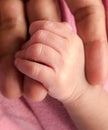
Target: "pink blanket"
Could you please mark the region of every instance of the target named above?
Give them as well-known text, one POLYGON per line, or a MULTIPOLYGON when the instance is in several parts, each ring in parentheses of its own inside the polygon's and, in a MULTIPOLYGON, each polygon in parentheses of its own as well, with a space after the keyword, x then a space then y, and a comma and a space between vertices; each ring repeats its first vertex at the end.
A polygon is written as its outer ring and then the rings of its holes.
MULTIPOLYGON (((32 103, 23 98, 23 97, 19 99, 15 100, 9 100, 0 95, 0 130, 76 130, 75 127, 66 111, 61 103, 54 99, 48 96, 45 100, 39 103, 32 103)), ((61 9, 62 9, 64 13, 62 14, 65 16, 63 16, 66 21, 70 22, 73 27, 75 28, 74 20, 69 11, 66 5, 63 0, 61 0, 61 9)), ((106 14, 108 17, 108 0, 104 0, 106 7, 106 14)), ((107 86, 108 82, 105 86, 106 88, 107 86)), ((108 21, 107 24, 108 26, 108 21)))

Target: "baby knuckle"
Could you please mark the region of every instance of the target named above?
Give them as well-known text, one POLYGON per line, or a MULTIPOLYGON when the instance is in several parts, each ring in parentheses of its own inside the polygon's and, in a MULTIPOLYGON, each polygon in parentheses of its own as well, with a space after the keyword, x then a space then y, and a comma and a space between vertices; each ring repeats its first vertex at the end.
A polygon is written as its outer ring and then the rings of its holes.
POLYGON ((46 36, 46 34, 44 30, 41 29, 39 30, 35 33, 35 39, 40 40, 44 39, 46 36))
POLYGON ((37 44, 33 47, 34 49, 32 50, 35 50, 31 53, 36 56, 41 56, 42 54, 43 49, 43 45, 41 44, 37 44))
POLYGON ((32 66, 30 70, 31 74, 32 77, 37 79, 39 75, 40 71, 39 72, 40 68, 38 64, 36 66, 32 66))
POLYGON ((32 66, 30 69, 30 71, 31 77, 35 77, 35 76, 37 72, 37 67, 36 66, 32 66))
POLYGON ((67 28, 71 29, 72 31, 72 26, 67 22, 63 22, 64 26, 67 28))
POLYGON ((43 72, 41 69, 40 64, 37 64, 37 66, 33 68, 32 72, 36 80, 37 78, 37 80, 41 79, 41 76, 43 72))
POLYGON ((41 27, 44 29, 48 29, 52 24, 53 23, 49 21, 45 21, 42 25, 41 27))

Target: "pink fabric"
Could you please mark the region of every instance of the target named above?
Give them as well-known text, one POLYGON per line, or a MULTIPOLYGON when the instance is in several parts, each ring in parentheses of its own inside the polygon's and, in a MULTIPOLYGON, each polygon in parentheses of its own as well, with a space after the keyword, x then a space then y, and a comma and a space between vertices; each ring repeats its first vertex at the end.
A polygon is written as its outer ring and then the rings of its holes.
MULTIPOLYGON (((54 99, 48 96, 45 100, 39 103, 33 103, 22 97, 22 98, 14 100, 9 100, 0 95, 0 130, 76 130, 75 127, 66 111, 61 103, 54 99)), ((61 7, 63 14, 63 18, 64 20, 69 22, 73 27, 74 30, 76 31, 74 19, 70 13, 69 10, 63 0, 61 0, 61 7)), ((108 0, 105 0, 106 5, 108 5, 108 0)), ((108 6, 106 6, 106 9, 108 10, 108 6)), ((108 15, 108 11, 105 11, 107 12, 107 17, 108 15)), ((107 84, 104 86, 107 87, 107 84)), ((108 25, 108 22, 107 23, 108 25)))

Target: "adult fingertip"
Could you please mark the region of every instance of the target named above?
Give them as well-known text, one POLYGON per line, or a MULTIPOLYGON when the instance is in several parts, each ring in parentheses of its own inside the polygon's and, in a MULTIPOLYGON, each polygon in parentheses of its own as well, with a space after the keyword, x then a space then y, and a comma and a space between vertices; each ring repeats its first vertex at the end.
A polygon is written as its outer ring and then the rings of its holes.
POLYGON ((42 87, 44 86, 40 83, 26 76, 25 75, 24 82, 24 92, 23 96, 29 100, 33 102, 40 102, 45 99, 47 95, 47 91, 45 87, 42 87))
POLYGON ((87 80, 89 83, 90 84, 94 85, 92 86, 97 85, 104 85, 104 84, 107 79, 108 75, 104 74, 103 76, 101 72, 101 76, 97 75, 96 77, 96 75, 92 76, 88 75, 90 76, 87 76, 87 80))
POLYGON ((86 44, 85 48, 86 64, 86 76, 89 83, 93 85, 103 85, 108 76, 108 47, 107 42, 103 41, 104 42, 100 41, 102 42, 98 41, 95 41, 95 42, 88 44, 86 44))

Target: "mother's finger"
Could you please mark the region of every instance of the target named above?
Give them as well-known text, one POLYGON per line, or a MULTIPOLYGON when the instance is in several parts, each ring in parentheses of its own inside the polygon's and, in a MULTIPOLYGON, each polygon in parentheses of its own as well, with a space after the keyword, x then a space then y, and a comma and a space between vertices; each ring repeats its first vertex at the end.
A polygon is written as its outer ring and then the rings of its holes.
POLYGON ((104 7, 102 1, 103 0, 66 0, 71 10, 75 17, 78 33, 83 40, 84 41, 86 57, 86 73, 88 81, 93 84, 100 84, 104 82, 107 76, 108 72, 108 56, 107 37, 106 33, 105 14, 104 7))
POLYGON ((37 102, 41 101, 45 98, 47 93, 45 92, 47 91, 45 87, 43 87, 43 85, 39 82, 32 79, 28 77, 25 78, 24 89, 24 95, 30 99, 32 101, 36 101, 34 102, 38 101, 37 102))
POLYGON ((0 86, 2 93, 6 96, 10 98, 15 98, 21 96, 22 86, 22 79, 20 74, 14 66, 14 54, 19 48, 26 38, 26 26, 24 10, 24 6, 22 1, 16 0, 0 0, 0 86))
POLYGON ((58 0, 29 0, 26 4, 27 10, 27 14, 29 22, 30 23, 37 20, 46 20, 57 21, 61 21, 61 13, 60 13, 58 0))
MULTIPOLYGON (((60 21, 61 19, 59 8, 58 0, 28 0, 26 4, 27 16, 29 24, 30 24, 34 21, 39 20, 47 20, 60 21)), ((41 83, 40 85, 38 81, 38 83, 35 81, 37 87, 31 87, 30 83, 31 84, 34 84, 34 81, 27 77, 25 77, 25 90, 24 88, 26 96, 28 96, 26 89, 28 90, 28 89, 33 92, 33 91, 38 92, 38 97, 35 96, 34 100, 41 99, 42 99, 42 96, 43 94, 44 96, 43 98, 44 98, 46 94, 47 96, 47 92, 46 90, 42 85, 41 83), (39 93, 40 95, 40 99, 39 98, 39 93), (43 92, 42 90, 43 87, 43 92), (42 94, 41 93, 42 91, 42 94)), ((33 101, 33 98, 32 99, 33 101)))

